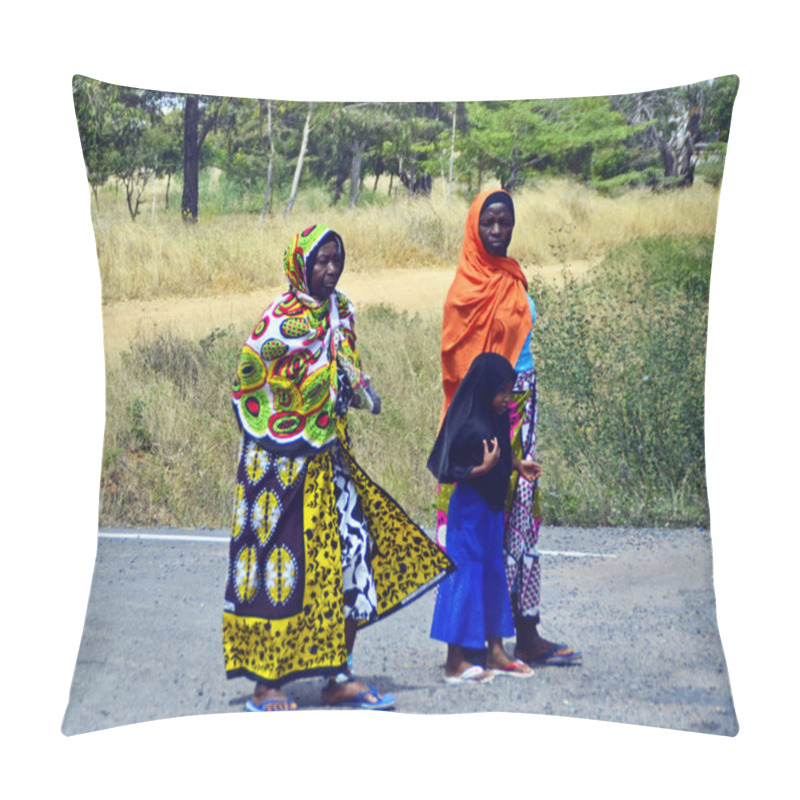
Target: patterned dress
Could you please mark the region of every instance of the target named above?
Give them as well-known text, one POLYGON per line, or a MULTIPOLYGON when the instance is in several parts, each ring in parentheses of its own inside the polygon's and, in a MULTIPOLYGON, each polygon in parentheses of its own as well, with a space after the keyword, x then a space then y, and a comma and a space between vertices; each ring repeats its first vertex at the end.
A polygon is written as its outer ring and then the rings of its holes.
POLYGON ((361 469, 351 450, 346 421, 347 408, 375 406, 368 379, 361 373, 354 329, 354 311, 348 299, 338 292, 322 302, 309 296, 305 260, 330 232, 316 225, 296 236, 283 257, 290 288, 267 309, 244 346, 233 391, 233 404, 242 433, 238 464, 223 618, 223 643, 227 677, 246 676, 272 687, 303 676, 336 674, 346 668, 345 619, 366 626, 405 605, 445 577, 454 565, 393 499, 361 469))

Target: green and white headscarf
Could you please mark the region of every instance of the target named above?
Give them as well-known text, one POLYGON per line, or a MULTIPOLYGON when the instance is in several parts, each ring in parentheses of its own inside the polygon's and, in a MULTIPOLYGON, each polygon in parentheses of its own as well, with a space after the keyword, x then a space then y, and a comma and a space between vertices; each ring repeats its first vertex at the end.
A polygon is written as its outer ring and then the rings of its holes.
POLYGON ((337 291, 322 301, 310 295, 307 277, 309 258, 328 234, 333 234, 344 254, 341 237, 323 226, 311 226, 295 236, 285 250, 283 262, 290 288, 268 307, 243 347, 233 388, 232 404, 242 430, 268 450, 296 453, 323 449, 334 441, 336 434, 335 408, 338 386, 336 361, 338 357, 360 370, 360 359, 356 349, 353 306, 345 295, 337 291))

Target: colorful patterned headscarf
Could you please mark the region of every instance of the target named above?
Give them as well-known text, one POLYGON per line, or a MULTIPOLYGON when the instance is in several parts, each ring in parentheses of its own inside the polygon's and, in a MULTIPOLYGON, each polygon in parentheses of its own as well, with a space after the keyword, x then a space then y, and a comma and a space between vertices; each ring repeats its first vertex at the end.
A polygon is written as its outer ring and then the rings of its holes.
POLYGON ((232 404, 243 432, 266 449, 288 454, 321 449, 334 442, 336 426, 334 411, 338 387, 336 361, 338 357, 360 369, 360 360, 355 346, 354 309, 347 297, 337 291, 323 301, 310 296, 306 275, 308 259, 328 234, 333 234, 344 253, 340 235, 321 226, 311 226, 294 237, 284 252, 284 268, 289 284, 289 290, 277 298, 266 310, 243 347, 233 389, 232 404))
POLYGON ((342 269, 344 265, 344 246, 340 235, 334 231, 320 226, 314 225, 297 234, 285 249, 283 259, 284 270, 289 282, 290 291, 304 295, 306 300, 313 302, 310 290, 309 275, 309 268, 318 248, 326 238, 336 240, 342 259, 342 269))

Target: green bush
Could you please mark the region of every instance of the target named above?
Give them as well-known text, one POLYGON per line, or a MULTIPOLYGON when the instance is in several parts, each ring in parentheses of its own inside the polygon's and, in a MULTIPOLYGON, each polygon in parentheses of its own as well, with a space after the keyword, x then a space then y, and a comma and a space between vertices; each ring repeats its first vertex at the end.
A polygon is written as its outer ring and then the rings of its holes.
POLYGON ((701 162, 696 168, 695 173, 712 186, 717 187, 721 186, 724 169, 724 160, 710 160, 706 162, 701 162))
POLYGON ((713 241, 661 238, 634 242, 610 252, 593 279, 581 283, 567 280, 560 288, 538 283, 532 288, 541 309, 534 342, 540 389, 539 456, 546 469, 542 485, 548 522, 592 524, 708 524, 708 511, 705 480, 703 403, 708 287, 713 241))
POLYGON ((709 303, 710 270, 714 241, 713 236, 684 238, 662 236, 631 241, 610 251, 604 258, 599 279, 613 285, 614 290, 623 294, 630 291, 628 287, 632 281, 643 280, 646 284, 640 291, 654 290, 656 295, 668 300, 676 294, 684 294, 689 299, 702 303, 709 303))
POLYGON ((655 167, 648 167, 644 169, 622 173, 609 178, 597 178, 592 181, 592 185, 600 194, 611 197, 617 197, 634 188, 650 188, 654 190, 661 188, 663 181, 663 170, 655 167))

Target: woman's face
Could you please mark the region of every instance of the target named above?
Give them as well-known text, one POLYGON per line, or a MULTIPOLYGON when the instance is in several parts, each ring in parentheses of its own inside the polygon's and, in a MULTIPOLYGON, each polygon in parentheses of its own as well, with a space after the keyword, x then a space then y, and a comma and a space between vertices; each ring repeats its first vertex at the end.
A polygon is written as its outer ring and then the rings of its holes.
POLYGON ((508 247, 510 243, 514 225, 513 217, 511 211, 504 203, 498 202, 488 205, 481 213, 479 219, 479 235, 484 248, 490 255, 499 256, 506 256, 508 247))
POLYGON ((330 241, 318 249, 316 258, 309 277, 309 290, 312 296, 320 300, 326 299, 335 289, 343 268, 342 258, 336 241, 330 241))
POLYGON ((492 403, 493 410, 499 415, 505 414, 508 410, 511 399, 513 384, 513 377, 506 382, 506 383, 494 397, 492 403))

